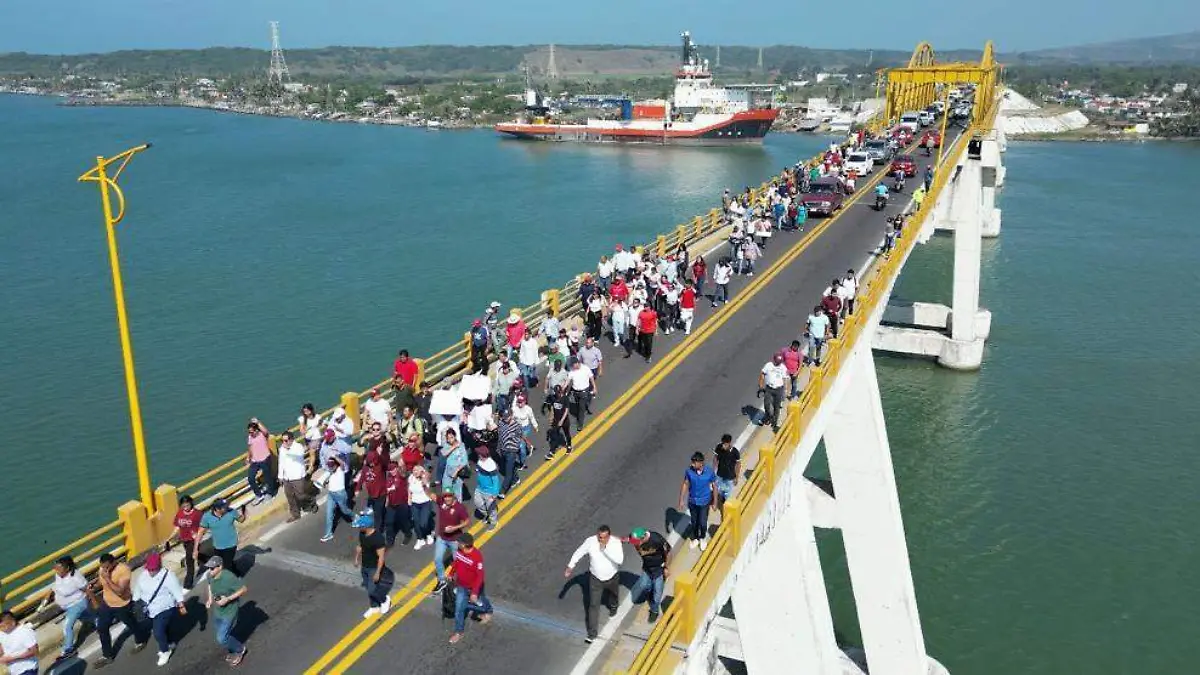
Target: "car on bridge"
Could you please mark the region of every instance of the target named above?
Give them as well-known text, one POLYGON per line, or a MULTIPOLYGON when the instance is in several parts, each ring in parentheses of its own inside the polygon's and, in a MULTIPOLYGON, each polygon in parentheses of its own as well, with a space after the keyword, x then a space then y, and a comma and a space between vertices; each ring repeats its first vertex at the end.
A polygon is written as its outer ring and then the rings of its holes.
POLYGON ((918 113, 918 120, 920 127, 926 127, 932 124, 935 118, 933 114, 927 110, 925 110, 918 113))
POLYGON ((913 135, 921 128, 920 113, 914 111, 910 111, 902 114, 899 121, 899 126, 908 129, 913 135))
POLYGON ((933 146, 941 148, 942 143, 942 139, 940 131, 929 130, 924 133, 920 141, 920 145, 923 147, 927 145, 929 139, 933 139, 933 146))
POLYGON ((839 179, 832 177, 823 177, 811 182, 808 191, 800 194, 800 201, 806 208, 809 214, 830 216, 843 207, 846 192, 843 184, 839 179))
POLYGON ((899 125, 893 129, 891 135, 901 147, 907 146, 912 142, 914 135, 913 131, 907 127, 899 125))
POLYGON ((889 175, 894 173, 898 170, 903 171, 906 177, 914 177, 917 173, 917 164, 910 155, 900 155, 894 159, 889 169, 889 175))
POLYGON ((872 172, 875 163, 871 155, 865 151, 853 151, 848 154, 843 163, 843 171, 847 173, 853 171, 860 176, 865 176, 872 172))
POLYGON ((893 149, 886 140, 880 139, 866 141, 863 146, 863 150, 871 157, 874 164, 879 165, 885 164, 892 159, 895 153, 893 149))

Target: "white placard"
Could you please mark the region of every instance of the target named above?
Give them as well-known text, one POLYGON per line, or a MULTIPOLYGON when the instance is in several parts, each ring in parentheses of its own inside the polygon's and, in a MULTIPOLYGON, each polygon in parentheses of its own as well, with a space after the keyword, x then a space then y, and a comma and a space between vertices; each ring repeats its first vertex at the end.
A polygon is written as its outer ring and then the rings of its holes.
POLYGON ((480 374, 478 375, 467 375, 463 376, 459 384, 458 391, 458 395, 461 399, 477 401, 485 400, 490 394, 491 388, 491 380, 485 375, 480 374))
POLYGON ((432 394, 430 405, 430 415, 445 415, 456 416, 462 414, 462 398, 456 390, 434 390, 432 394))

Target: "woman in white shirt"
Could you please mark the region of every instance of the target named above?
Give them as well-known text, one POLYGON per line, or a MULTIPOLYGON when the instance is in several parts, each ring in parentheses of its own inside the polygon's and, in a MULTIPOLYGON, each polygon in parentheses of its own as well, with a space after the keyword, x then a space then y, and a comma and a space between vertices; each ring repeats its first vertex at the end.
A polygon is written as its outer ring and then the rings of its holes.
POLYGON ((308 468, 309 472, 316 469, 316 458, 322 442, 322 436, 321 421, 312 403, 307 403, 302 406, 300 415, 297 419, 297 424, 303 435, 308 451, 308 468))
POLYGON ((164 666, 169 660, 174 649, 174 644, 170 642, 168 632, 170 622, 177 612, 181 615, 186 615, 185 595, 178 579, 174 574, 163 567, 160 554, 155 551, 146 556, 142 572, 133 583, 133 601, 144 603, 146 615, 152 619, 153 634, 158 646, 158 666, 164 666))
POLYGON ((610 318, 613 334, 613 345, 623 345, 627 338, 628 324, 627 320, 628 316, 628 306, 626 302, 619 300, 612 302, 610 308, 610 318))
POLYGON ((433 527, 432 518, 433 514, 430 493, 430 478, 427 470, 421 465, 416 465, 407 478, 409 497, 409 503, 416 539, 414 550, 418 550, 434 543, 432 533, 433 527))
POLYGON ((615 267, 613 261, 609 260, 607 256, 601 256, 597 269, 597 283, 598 287, 602 293, 608 293, 609 287, 615 267))
POLYGON ((52 587, 52 595, 55 602, 64 613, 63 628, 63 643, 62 654, 64 658, 75 655, 75 624, 77 620, 95 624, 96 615, 91 606, 94 598, 89 589, 87 580, 78 570, 72 556, 63 556, 56 561, 53 567, 55 574, 52 587))
POLYGON ((535 451, 534 433, 539 429, 535 414, 525 394, 519 394, 512 409, 514 421, 521 427, 524 447, 520 457, 522 468, 527 458, 535 451))
POLYGON ((333 526, 339 510, 348 521, 353 515, 348 502, 346 469, 340 457, 334 456, 328 459, 326 466, 326 474, 319 486, 324 488, 327 492, 325 530, 320 542, 327 542, 333 539, 333 526))

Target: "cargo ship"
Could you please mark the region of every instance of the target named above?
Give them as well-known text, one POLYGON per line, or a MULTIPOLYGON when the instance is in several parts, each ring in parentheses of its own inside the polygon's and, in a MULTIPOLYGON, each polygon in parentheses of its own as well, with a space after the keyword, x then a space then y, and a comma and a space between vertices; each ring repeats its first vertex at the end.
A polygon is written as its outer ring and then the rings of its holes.
POLYGON ((527 81, 525 114, 517 121, 497 124, 495 130, 506 136, 524 140, 572 142, 717 145, 761 142, 778 116, 780 110, 773 106, 774 86, 753 84, 718 86, 714 84, 708 61, 701 59, 689 33, 684 31, 682 61, 675 75, 675 90, 671 100, 623 101, 618 119, 589 119, 584 123, 555 121, 554 114, 536 87, 527 81))

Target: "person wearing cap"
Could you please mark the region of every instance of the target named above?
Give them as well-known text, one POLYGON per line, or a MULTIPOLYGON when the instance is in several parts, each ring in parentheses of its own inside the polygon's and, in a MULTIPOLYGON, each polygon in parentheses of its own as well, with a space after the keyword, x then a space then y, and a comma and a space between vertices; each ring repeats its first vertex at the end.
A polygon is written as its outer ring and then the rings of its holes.
POLYGON ((247 483, 255 495, 254 505, 260 504, 276 493, 277 489, 275 478, 270 466, 272 453, 269 446, 268 429, 255 418, 251 418, 247 426, 247 483), (262 484, 257 480, 260 473, 262 478, 262 484))
POLYGON ((324 535, 320 538, 320 542, 329 542, 334 538, 333 529, 335 521, 338 517, 339 512, 349 519, 353 514, 348 502, 347 483, 347 465, 341 457, 336 455, 332 455, 325 459, 326 472, 318 487, 325 489, 327 493, 325 526, 324 535))
POLYGON ((361 428, 369 428, 374 424, 379 424, 384 431, 389 430, 393 422, 395 413, 392 407, 391 402, 384 398, 378 388, 372 388, 369 399, 363 405, 361 428))
MULTIPOLYGON (((477 511, 483 515, 489 529, 494 529, 498 521, 498 506, 501 489, 501 478, 499 467, 486 446, 480 446, 477 450, 478 461, 475 463, 476 485, 474 496, 474 505, 477 511)), ((511 419, 511 411, 507 413, 511 419)))
POLYGON ((201 518, 199 531, 197 532, 196 541, 203 541, 205 535, 211 532, 215 555, 221 557, 227 570, 235 575, 239 575, 235 564, 238 536, 236 524, 245 520, 245 505, 235 513, 231 510, 227 501, 223 497, 214 500, 208 512, 201 518))
POLYGON ((204 513, 195 507, 193 498, 189 495, 183 495, 179 500, 179 505, 174 520, 174 528, 168 540, 177 540, 183 544, 184 548, 185 578, 183 585, 185 592, 191 590, 195 579, 197 536, 204 513))
POLYGON ((587 635, 585 642, 592 643, 598 635, 598 612, 600 604, 605 604, 609 611, 609 617, 615 616, 619 600, 620 576, 619 572, 624 560, 623 546, 619 539, 613 538, 609 526, 600 524, 595 535, 587 537, 571 556, 564 573, 564 578, 570 579, 574 573, 574 568, 585 555, 589 558, 585 620, 587 635))
POLYGON ((382 438, 372 438, 369 442, 357 480, 355 494, 365 491, 367 498, 367 505, 371 509, 376 523, 382 526, 387 508, 387 469, 391 463, 390 452, 387 445, 382 438))
POLYGON ((101 647, 101 657, 94 665, 98 668, 110 663, 115 659, 116 653, 112 643, 111 628, 116 621, 120 621, 134 640, 133 653, 139 653, 146 645, 150 636, 145 634, 136 618, 133 610, 131 580, 132 572, 127 564, 118 560, 110 553, 105 552, 100 557, 96 581, 101 591, 101 600, 97 613, 96 628, 101 647))
POLYGON ((445 571, 446 555, 457 551, 459 538, 470 522, 470 515, 465 507, 457 498, 457 494, 451 489, 445 489, 442 493, 436 516, 436 536, 434 548, 434 561, 437 584, 432 594, 436 595, 441 593, 447 584, 445 571))
POLYGON ((355 563, 361 570, 363 585, 367 592, 370 607, 363 613, 363 618, 368 618, 376 614, 385 614, 390 610, 391 604, 389 593, 394 581, 394 574, 386 565, 386 541, 384 535, 377 529, 374 516, 368 509, 356 515, 352 525, 359 530, 358 539, 355 554, 355 563))
POLYGON ((323 433, 323 440, 318 452, 318 461, 322 467, 327 466, 330 458, 338 458, 344 466, 349 467, 349 463, 351 451, 349 443, 337 436, 337 431, 331 426, 325 429, 323 433))
POLYGON ((353 444, 355 430, 354 423, 347 414, 344 408, 338 407, 334 411, 328 423, 328 428, 334 429, 337 439, 346 445, 346 451, 348 454, 350 446, 353 444))
POLYGON ((474 319, 469 335, 471 354, 472 374, 476 374, 486 372, 487 368, 488 356, 487 352, 490 338, 488 329, 480 319, 474 319))
POLYGON ((784 356, 782 352, 777 352, 772 357, 761 369, 758 380, 758 395, 764 399, 764 415, 762 425, 770 424, 774 431, 778 431, 780 410, 782 402, 787 394, 787 388, 791 382, 787 367, 784 363, 784 356))
POLYGON ((583 273, 580 278, 580 282, 578 290, 578 296, 581 306, 586 308, 590 299, 596 292, 596 287, 593 281, 591 273, 583 273))
POLYGON ((642 561, 643 573, 631 589, 630 596, 633 602, 638 602, 645 593, 649 592, 649 609, 648 622, 654 623, 660 614, 665 581, 669 575, 668 566, 668 557, 672 547, 660 533, 643 528, 637 528, 632 531, 626 541, 635 547, 642 561))
POLYGON ((474 537, 469 533, 463 533, 460 538, 459 547, 454 553, 451 574, 456 582, 455 595, 455 629, 448 641, 452 644, 459 642, 464 635, 467 612, 474 612, 482 625, 491 622, 493 611, 492 605, 484 592, 485 576, 482 553, 475 547, 474 537))
POLYGON ((226 573, 222 561, 215 557, 206 562, 209 584, 204 606, 209 610, 216 642, 227 651, 226 660, 232 668, 240 665, 247 653, 247 647, 231 634, 236 625, 242 598, 248 590, 240 578, 231 573, 226 573))
POLYGON ((169 661, 176 645, 170 641, 168 631, 170 622, 176 614, 186 615, 185 595, 176 576, 163 567, 161 556, 156 550, 146 556, 142 570, 134 582, 132 597, 134 602, 144 603, 144 613, 150 618, 152 625, 152 632, 158 647, 157 666, 164 666, 169 661))
POLYGON ((500 314, 501 304, 497 301, 492 301, 484 314, 483 321, 488 331, 490 344, 489 347, 498 354, 502 350, 503 342, 503 333, 500 326, 500 314))
POLYGON ((511 360, 506 353, 501 353, 491 373, 493 409, 497 412, 502 412, 508 408, 513 388, 519 381, 519 375, 511 360))

